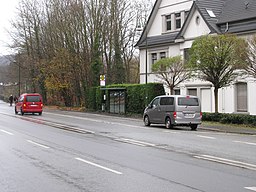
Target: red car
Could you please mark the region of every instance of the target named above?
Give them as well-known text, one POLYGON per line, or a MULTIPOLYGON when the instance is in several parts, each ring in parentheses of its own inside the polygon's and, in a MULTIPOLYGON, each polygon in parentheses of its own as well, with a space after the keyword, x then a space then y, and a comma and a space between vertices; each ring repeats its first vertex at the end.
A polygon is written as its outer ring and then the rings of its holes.
POLYGON ((15 114, 18 114, 19 111, 22 114, 20 115, 24 115, 24 113, 33 113, 31 114, 38 113, 40 115, 42 115, 43 108, 43 104, 42 97, 40 94, 36 93, 25 93, 20 96, 16 104, 15 105, 15 114))

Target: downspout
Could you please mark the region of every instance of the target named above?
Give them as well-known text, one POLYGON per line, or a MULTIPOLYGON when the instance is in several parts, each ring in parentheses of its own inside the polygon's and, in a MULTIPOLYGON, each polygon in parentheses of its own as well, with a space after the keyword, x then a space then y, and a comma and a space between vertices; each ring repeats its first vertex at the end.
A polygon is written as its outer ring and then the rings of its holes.
POLYGON ((229 23, 227 21, 226 26, 225 33, 227 33, 229 29, 229 23))

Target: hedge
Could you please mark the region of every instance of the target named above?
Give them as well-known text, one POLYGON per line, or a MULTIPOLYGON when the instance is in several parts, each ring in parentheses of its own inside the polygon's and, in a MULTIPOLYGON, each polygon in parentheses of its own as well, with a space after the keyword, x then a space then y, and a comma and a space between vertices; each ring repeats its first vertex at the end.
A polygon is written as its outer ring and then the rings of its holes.
MULTIPOLYGON (((132 113, 139 114, 143 113, 144 108, 145 108, 153 98, 159 95, 164 95, 165 93, 163 85, 158 83, 150 83, 146 84, 115 84, 104 87, 106 88, 107 101, 108 101, 110 101, 108 97, 109 93, 108 89, 115 88, 125 88, 126 98, 126 113, 132 113)), ((95 87, 88 90, 87 93, 86 107, 90 110, 94 110, 98 111, 101 110, 101 107, 103 99, 103 92, 100 87, 95 87)), ((106 104, 107 110, 109 107, 109 103, 107 102, 106 104)))
POLYGON ((210 121, 223 123, 228 124, 242 124, 252 126, 256 126, 256 116, 250 115, 238 114, 234 114, 216 113, 203 113, 203 117, 202 120, 205 121, 210 121))

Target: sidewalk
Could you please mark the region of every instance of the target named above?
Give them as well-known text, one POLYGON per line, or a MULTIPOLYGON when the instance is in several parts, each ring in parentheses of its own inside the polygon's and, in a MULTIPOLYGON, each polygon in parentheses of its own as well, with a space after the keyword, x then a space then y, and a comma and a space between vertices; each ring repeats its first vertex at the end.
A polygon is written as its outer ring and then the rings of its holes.
POLYGON ((204 130, 220 132, 228 133, 243 134, 252 135, 256 135, 256 128, 247 127, 243 125, 239 125, 225 124, 216 123, 208 122, 203 122, 198 128, 198 130, 204 130))

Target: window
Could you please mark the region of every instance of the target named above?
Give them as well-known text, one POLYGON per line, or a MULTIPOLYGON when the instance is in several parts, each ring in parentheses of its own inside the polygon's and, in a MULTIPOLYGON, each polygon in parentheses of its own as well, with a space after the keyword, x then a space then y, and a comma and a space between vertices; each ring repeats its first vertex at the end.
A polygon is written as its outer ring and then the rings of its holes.
POLYGON ((167 15, 163 15, 163 32, 168 32, 177 30, 181 29, 182 26, 185 20, 189 13, 189 11, 184 11, 186 10, 176 13, 172 13, 167 15))
POLYGON ((206 9, 208 14, 209 14, 210 17, 215 18, 216 16, 212 10, 208 9, 206 9))
POLYGON ((166 52, 160 52, 160 59, 166 58, 166 52))
POLYGON ((159 105, 159 98, 156 98, 152 103, 152 107, 155 107, 159 105))
POLYGON ((199 106, 199 103, 197 98, 184 97, 182 98, 178 98, 178 105, 185 106, 199 106))
POLYGON ((190 56, 189 55, 189 49, 187 48, 188 49, 184 49, 184 60, 185 62, 189 61, 190 56))
POLYGON ((181 13, 175 13, 176 27, 174 28, 179 29, 181 28, 181 13))
POLYGON ((160 105, 173 105, 174 101, 174 98, 172 97, 163 97, 165 98, 161 98, 160 103, 160 105))
POLYGON ((175 89, 174 91, 174 95, 180 95, 180 89, 175 89))
POLYGON ((166 31, 171 31, 172 29, 172 27, 171 24, 172 26, 171 15, 167 15, 166 18, 166 31))
POLYGON ((157 53, 152 53, 151 56, 152 64, 154 64, 157 60, 157 53))
POLYGON ((187 89, 188 95, 197 96, 197 89, 195 88, 191 89, 187 89))
POLYGON ((39 96, 27 96, 26 99, 27 102, 40 102, 41 100, 39 96))
POLYGON ((237 83, 236 85, 237 105, 237 112, 247 112, 248 108, 247 110, 247 83, 237 83))

